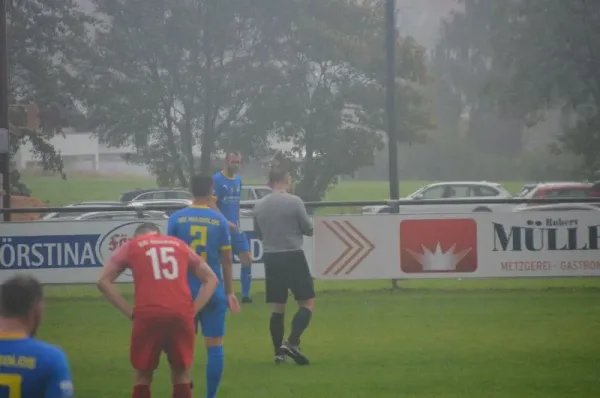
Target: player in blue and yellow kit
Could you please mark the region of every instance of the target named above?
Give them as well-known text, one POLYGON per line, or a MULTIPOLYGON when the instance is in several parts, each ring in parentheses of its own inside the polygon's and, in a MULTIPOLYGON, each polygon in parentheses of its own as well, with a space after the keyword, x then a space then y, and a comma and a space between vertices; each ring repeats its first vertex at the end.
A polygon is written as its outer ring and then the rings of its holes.
POLYGON ((29 276, 21 275, 9 279, 0 285, 0 398, 73 398, 73 387, 68 363, 65 355, 61 349, 33 338, 40 323, 43 310, 43 294, 41 284, 34 278, 29 276))
POLYGON ((241 178, 237 174, 241 165, 242 158, 240 152, 230 152, 226 154, 225 163, 225 169, 214 174, 213 179, 213 194, 214 196, 213 209, 218 210, 225 216, 229 223, 233 253, 239 257, 241 263, 240 276, 242 291, 242 303, 251 303, 250 291, 251 289, 252 273, 251 269, 252 263, 248 239, 240 229, 240 198, 242 186, 241 178))
MULTIPOLYGON (((223 371, 224 361, 224 354, 222 345, 225 332, 225 315, 228 308, 235 312, 239 311, 239 304, 233 292, 231 242, 228 222, 222 214, 210 208, 212 197, 213 181, 210 176, 196 175, 191 178, 191 191, 195 198, 193 205, 172 214, 168 221, 168 235, 176 237, 184 241, 198 254, 203 257, 219 279, 219 284, 211 300, 197 316, 195 321, 200 325, 207 350, 206 381, 206 398, 215 398, 223 371)), ((201 283, 194 275, 188 275, 188 281, 193 298, 198 294, 201 283)))

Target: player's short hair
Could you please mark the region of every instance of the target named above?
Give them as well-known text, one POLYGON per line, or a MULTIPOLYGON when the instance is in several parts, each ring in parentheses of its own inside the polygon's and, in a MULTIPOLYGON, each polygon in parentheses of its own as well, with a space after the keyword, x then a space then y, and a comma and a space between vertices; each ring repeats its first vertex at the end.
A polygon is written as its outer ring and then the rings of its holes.
POLYGON ((228 161, 230 156, 231 155, 232 155, 242 158, 241 152, 236 150, 231 150, 226 153, 225 160, 228 161))
POLYGON ((288 177, 289 172, 283 169, 284 168, 277 167, 273 167, 269 170, 268 179, 268 184, 270 185, 279 183, 284 182, 286 182, 288 177))
POLYGON ((0 286, 0 316, 8 318, 21 318, 26 317, 32 312, 36 305, 42 301, 43 297, 43 290, 39 281, 31 275, 18 275, 5 280, 0 286))
POLYGON ((153 223, 141 223, 136 229, 134 233, 135 236, 138 236, 150 233, 156 233, 160 234, 161 231, 157 225, 153 223))
POLYGON ((190 188, 191 192, 194 197, 205 197, 211 195, 212 193, 213 180, 211 176, 203 174, 198 174, 192 176, 190 180, 190 188))

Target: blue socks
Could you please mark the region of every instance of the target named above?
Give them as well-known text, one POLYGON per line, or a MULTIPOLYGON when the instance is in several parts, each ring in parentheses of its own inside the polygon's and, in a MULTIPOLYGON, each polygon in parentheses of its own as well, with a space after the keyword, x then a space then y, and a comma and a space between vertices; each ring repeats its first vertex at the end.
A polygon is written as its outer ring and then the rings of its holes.
POLYGON ((209 347, 207 350, 206 379, 206 392, 207 390, 206 398, 215 398, 219 387, 224 367, 224 351, 222 346, 217 346, 213 347, 209 347))
POLYGON ((250 294, 252 278, 252 271, 251 267, 241 266, 240 278, 241 282, 242 294, 242 298, 248 298, 250 294))

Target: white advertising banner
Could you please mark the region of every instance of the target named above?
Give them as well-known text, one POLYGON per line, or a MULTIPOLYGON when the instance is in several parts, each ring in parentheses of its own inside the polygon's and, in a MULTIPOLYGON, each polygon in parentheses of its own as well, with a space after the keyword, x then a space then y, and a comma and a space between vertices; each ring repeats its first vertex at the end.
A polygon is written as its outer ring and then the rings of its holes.
MULTIPOLYGON (((17 222, 0 224, 0 281, 20 272, 31 272, 43 283, 94 283, 97 279, 101 265, 118 247, 131 238, 136 227, 144 221, 55 221, 17 222)), ((249 240, 253 261, 253 279, 264 279, 263 249, 262 244, 253 231, 252 219, 242 219, 241 226, 249 240)), ((305 239, 305 249, 310 266, 314 257, 311 239, 305 239)), ((234 278, 239 279, 239 259, 234 256, 234 278)), ((127 272, 119 278, 119 282, 131 282, 131 275, 127 272)), ((166 219, 155 223, 166 233, 166 219)))
POLYGON ((592 211, 541 212, 514 213, 475 213, 467 215, 386 215, 317 217, 315 223, 315 277, 322 279, 375 279, 528 277, 600 276, 600 212, 592 211))

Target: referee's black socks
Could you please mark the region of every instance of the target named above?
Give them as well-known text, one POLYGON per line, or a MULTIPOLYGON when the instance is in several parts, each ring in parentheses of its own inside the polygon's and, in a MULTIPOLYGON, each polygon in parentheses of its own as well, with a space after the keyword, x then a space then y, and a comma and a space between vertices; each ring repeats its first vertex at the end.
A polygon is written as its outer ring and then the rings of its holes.
POLYGON ((281 354, 281 347, 283 342, 284 330, 284 313, 278 313, 272 312, 270 320, 270 331, 275 353, 276 356, 281 354))
POLYGON ((312 315, 312 311, 305 307, 300 307, 296 313, 292 321, 292 329, 288 339, 288 342, 292 345, 299 345, 300 341, 300 338, 302 334, 308 326, 310 322, 312 315))

